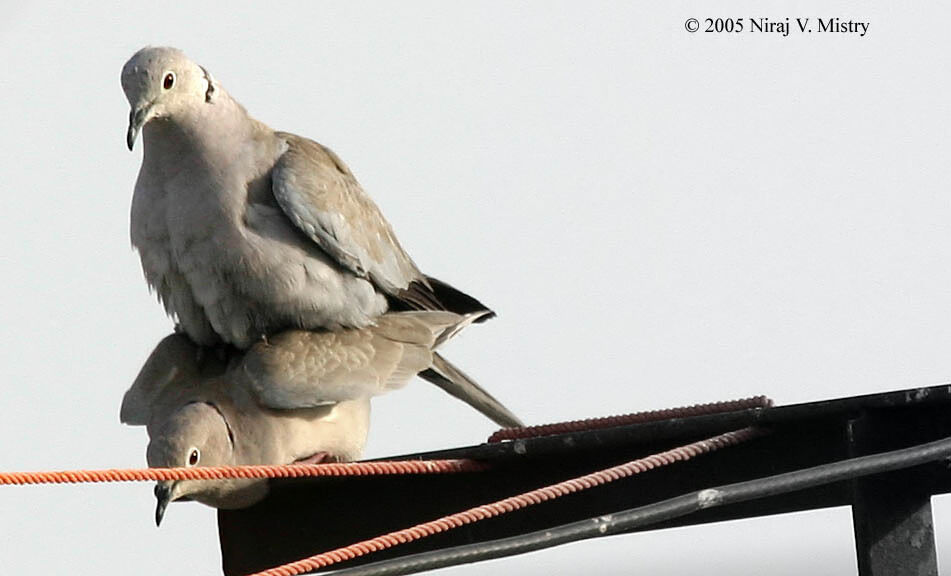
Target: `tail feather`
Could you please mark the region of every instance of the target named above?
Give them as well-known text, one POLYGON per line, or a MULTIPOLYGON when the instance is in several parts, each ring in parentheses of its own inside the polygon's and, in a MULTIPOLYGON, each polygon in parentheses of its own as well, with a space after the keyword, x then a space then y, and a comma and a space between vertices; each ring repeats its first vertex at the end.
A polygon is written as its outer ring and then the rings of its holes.
POLYGON ((480 323, 495 317, 496 313, 477 299, 436 278, 428 276, 426 278, 436 298, 444 305, 447 310, 463 315, 478 312, 484 313, 474 322, 480 323))
POLYGON ((425 310, 437 310, 448 311, 463 315, 475 313, 482 313, 475 322, 480 323, 496 316, 495 312, 473 297, 435 278, 426 276, 425 280, 414 281, 405 289, 396 294, 391 294, 387 296, 391 310, 396 311, 425 310))
POLYGON ((420 373, 420 377, 434 384, 453 396, 465 402, 501 426, 506 427, 522 427, 523 425, 519 418, 510 411, 501 403, 463 372, 439 354, 434 351, 432 367, 420 373))
POLYGON ((463 315, 459 321, 447 327, 440 333, 436 337, 433 346, 434 351, 446 342, 454 337, 461 331, 472 324, 482 322, 485 316, 492 313, 491 311, 482 311, 470 313, 463 315))

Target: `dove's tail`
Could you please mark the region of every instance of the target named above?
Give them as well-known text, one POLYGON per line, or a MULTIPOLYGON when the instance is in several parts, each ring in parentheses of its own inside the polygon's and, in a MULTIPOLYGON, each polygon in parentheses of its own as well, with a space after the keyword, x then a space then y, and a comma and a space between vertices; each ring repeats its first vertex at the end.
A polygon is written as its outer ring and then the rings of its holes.
POLYGON ((438 386, 451 395, 465 402, 498 424, 504 427, 523 427, 522 422, 500 402, 459 369, 439 354, 434 351, 432 367, 418 374, 420 377, 438 386))
POLYGON ((436 278, 426 276, 424 281, 414 281, 405 289, 388 296, 390 310, 397 311, 447 311, 462 315, 480 313, 476 322, 483 322, 496 316, 495 312, 473 297, 436 278))
POLYGON ((431 287, 433 292, 436 297, 446 308, 444 309, 460 314, 480 313, 476 322, 480 323, 495 317, 496 313, 477 299, 465 293, 442 281, 427 275, 426 278, 431 287))
POLYGON ((492 314, 492 311, 481 311, 463 315, 440 313, 456 320, 453 324, 446 325, 444 329, 436 335, 433 347, 434 350, 438 348, 451 339, 464 329, 474 323, 479 323, 483 321, 488 314, 492 314))

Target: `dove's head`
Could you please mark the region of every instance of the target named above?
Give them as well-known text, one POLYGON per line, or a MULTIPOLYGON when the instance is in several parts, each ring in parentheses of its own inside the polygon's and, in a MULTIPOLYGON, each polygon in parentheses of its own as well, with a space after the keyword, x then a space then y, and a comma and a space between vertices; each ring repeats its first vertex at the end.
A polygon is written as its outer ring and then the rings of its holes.
MULTIPOLYGON (((216 406, 205 402, 193 402, 184 405, 171 414, 154 432, 150 431, 151 437, 147 452, 147 459, 150 467, 172 467, 225 466, 234 464, 234 437, 228 422, 216 406)), ((174 500, 192 499, 216 505, 227 501, 238 489, 247 487, 247 481, 233 480, 180 480, 160 482, 156 485, 155 494, 157 499, 156 524, 160 523, 167 505, 174 500)))
POLYGON ((131 151, 140 129, 151 121, 157 119, 172 120, 194 112, 200 106, 210 104, 214 98, 216 87, 215 81, 205 69, 192 61, 179 49, 165 47, 146 47, 135 53, 123 67, 121 77, 122 87, 131 106, 127 136, 127 145, 131 151))

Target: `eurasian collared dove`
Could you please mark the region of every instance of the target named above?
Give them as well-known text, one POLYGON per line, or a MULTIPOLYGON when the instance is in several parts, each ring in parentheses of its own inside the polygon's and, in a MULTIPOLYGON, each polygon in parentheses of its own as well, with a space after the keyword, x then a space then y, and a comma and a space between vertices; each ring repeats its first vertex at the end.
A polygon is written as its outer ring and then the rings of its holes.
POLYGON ((141 128, 145 148, 131 209, 131 239, 140 255, 146 279, 183 330, 198 344, 211 345, 222 341, 244 349, 265 336, 289 329, 365 327, 387 310, 447 310, 459 313, 486 312, 479 320, 491 317, 491 311, 477 300, 440 281, 422 274, 401 246, 389 224, 343 162, 329 148, 291 133, 277 132, 251 117, 206 70, 175 49, 148 47, 137 52, 122 68, 121 84, 131 106, 126 142, 131 150, 141 128))
MULTIPOLYGON (((500 423, 519 423, 506 408, 433 350, 479 317, 479 313, 462 316, 449 312, 423 311, 387 313, 370 328, 315 332, 288 331, 258 343, 244 353, 234 352, 231 359, 200 351, 184 334, 172 334, 160 342, 123 398, 119 420, 130 425, 146 425, 150 439, 147 455, 149 466, 157 467, 267 464, 273 465, 326 460, 349 461, 361 456, 369 424, 369 398, 404 385, 414 376, 425 369, 454 372, 444 388, 500 423), (463 389, 454 384, 462 380, 469 384, 463 389)), ((156 486, 156 522, 160 521, 168 502, 187 497, 215 507, 231 508, 249 506, 267 495, 267 483, 261 480, 169 481, 156 486)))

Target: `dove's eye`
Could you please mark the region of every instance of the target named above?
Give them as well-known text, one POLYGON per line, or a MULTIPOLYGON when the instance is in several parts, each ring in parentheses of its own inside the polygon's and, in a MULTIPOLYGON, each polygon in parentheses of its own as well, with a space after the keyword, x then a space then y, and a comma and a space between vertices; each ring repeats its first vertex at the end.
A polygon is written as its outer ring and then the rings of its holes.
POLYGON ((167 90, 171 89, 174 85, 175 80, 175 76, 173 72, 168 72, 165 76, 163 82, 163 89, 167 90))
POLYGON ((200 457, 200 451, 196 448, 192 448, 189 454, 187 462, 187 466, 191 467, 195 466, 199 463, 200 457))

